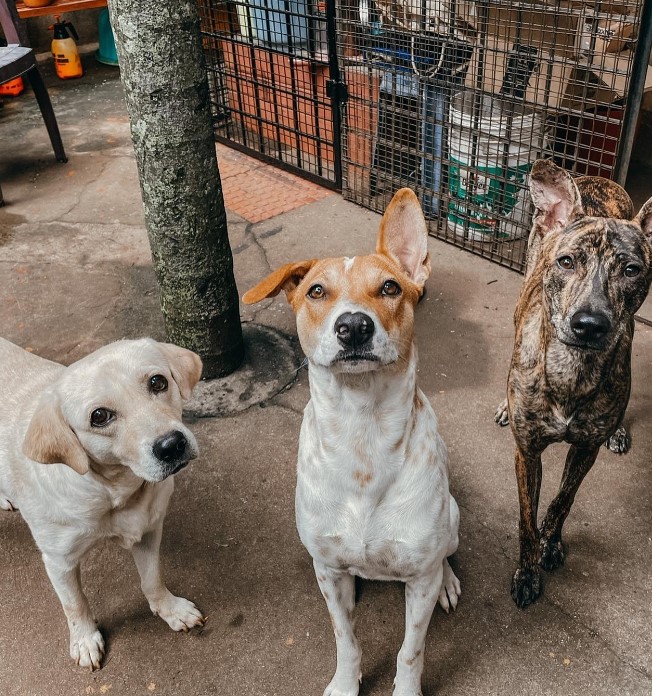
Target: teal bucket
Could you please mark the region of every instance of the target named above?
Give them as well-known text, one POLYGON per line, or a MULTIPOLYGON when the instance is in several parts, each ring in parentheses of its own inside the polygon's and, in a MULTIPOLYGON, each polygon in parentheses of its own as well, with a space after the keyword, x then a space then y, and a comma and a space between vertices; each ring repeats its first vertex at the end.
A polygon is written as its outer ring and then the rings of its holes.
POLYGON ((118 60, 114 37, 110 21, 108 9, 104 8, 100 13, 98 19, 99 48, 96 54, 96 59, 101 63, 113 66, 118 66, 118 60))

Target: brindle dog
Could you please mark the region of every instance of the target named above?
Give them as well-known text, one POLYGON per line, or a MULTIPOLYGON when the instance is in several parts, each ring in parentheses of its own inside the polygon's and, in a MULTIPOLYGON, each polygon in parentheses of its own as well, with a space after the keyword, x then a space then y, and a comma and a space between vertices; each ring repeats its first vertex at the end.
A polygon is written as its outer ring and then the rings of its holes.
MULTIPOLYGON (((647 201, 633 222, 633 205, 625 191, 614 183, 598 177, 583 177, 576 180, 549 160, 538 160, 530 173, 530 192, 535 208, 524 281, 515 312, 515 342, 508 380, 507 413, 516 443, 515 463, 520 507, 520 564, 513 577, 511 594, 518 607, 526 607, 542 593, 539 565, 546 570, 553 570, 564 563, 561 533, 578 488, 595 461, 601 444, 613 436, 621 425, 630 394, 631 350, 634 328, 634 315, 647 295, 652 277, 652 198, 647 201), (538 530, 537 515, 542 468, 541 454, 551 443, 561 441, 570 443, 559 492, 550 505, 538 530)), ((504 415, 499 407, 497 420, 504 415)))

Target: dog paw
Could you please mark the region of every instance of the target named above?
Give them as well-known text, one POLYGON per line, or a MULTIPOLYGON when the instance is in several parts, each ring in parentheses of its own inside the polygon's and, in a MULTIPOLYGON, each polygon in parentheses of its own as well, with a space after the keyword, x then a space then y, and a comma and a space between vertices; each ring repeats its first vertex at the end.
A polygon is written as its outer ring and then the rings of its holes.
POLYGON ((509 425, 508 406, 507 399, 500 403, 494 414, 494 421, 502 427, 509 425))
POLYGON ((617 454, 624 454, 629 451, 631 443, 629 436, 624 426, 620 426, 609 439, 605 442, 605 446, 611 451, 617 454))
POLYGON ((196 626, 200 626, 204 624, 204 617, 198 608, 190 601, 182 597, 178 597, 168 593, 167 597, 161 601, 155 604, 149 604, 153 613, 163 619, 170 627, 173 631, 182 631, 186 632, 196 626))
POLYGON ((100 632, 96 627, 81 635, 71 636, 70 649, 70 654, 75 663, 81 667, 88 668, 92 671, 101 668, 101 660, 105 651, 105 644, 102 636, 100 632))
POLYGON ((0 495, 0 509, 7 511, 16 511, 17 509, 12 503, 12 502, 0 495))
POLYGON ((341 676, 336 673, 332 680, 323 692, 323 696, 358 696, 361 679, 361 674, 357 678, 345 677, 341 676))
POLYGON ((443 610, 448 614, 450 609, 456 609, 461 592, 461 586, 459 580, 453 572, 446 558, 445 560, 442 586, 439 594, 438 601, 443 610))
POLYGON ((539 564, 544 570, 551 571, 563 565, 564 563, 565 556, 561 539, 557 540, 541 538, 540 543, 540 550, 541 552, 539 564))
POLYGON ((406 689, 399 686, 395 686, 393 692, 393 696, 423 696, 423 693, 421 689, 408 688, 406 689))
POLYGON ((511 589, 511 595, 516 604, 520 608, 524 608, 536 600, 540 596, 542 588, 540 572, 536 569, 529 570, 522 568, 518 568, 513 577, 511 589))

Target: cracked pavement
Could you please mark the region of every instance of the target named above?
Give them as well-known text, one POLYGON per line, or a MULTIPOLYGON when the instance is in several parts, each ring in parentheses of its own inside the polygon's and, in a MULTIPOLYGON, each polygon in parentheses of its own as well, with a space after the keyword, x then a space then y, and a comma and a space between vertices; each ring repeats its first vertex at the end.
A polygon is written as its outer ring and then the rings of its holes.
MULTIPOLYGON (((428 635, 423 685, 426 696, 467 696, 493 694, 603 696, 652 694, 652 521, 651 414, 652 328, 639 323, 634 344, 632 397, 625 422, 633 437, 633 450, 622 458, 602 448, 596 465, 581 488, 564 531, 568 554, 564 568, 545 575, 544 597, 523 612, 514 606, 508 591, 517 556, 518 512, 511 433, 494 425, 493 412, 503 396, 513 334, 512 315, 521 276, 431 238, 432 274, 416 317, 421 386, 434 405, 450 455, 452 490, 461 508, 460 546, 451 563, 462 584, 462 599, 455 613, 434 612, 428 635)), ((333 674, 335 650, 328 614, 294 525, 294 468, 302 411, 309 397, 306 369, 301 369, 291 388, 233 417, 192 420, 202 456, 179 475, 164 531, 162 564, 170 589, 195 601, 209 619, 203 629, 179 636, 150 614, 129 555, 109 542, 92 551, 82 569, 83 584, 109 646, 103 669, 93 674, 76 669, 69 658, 66 623, 29 532, 18 513, 0 512, 0 689, 4 695, 166 694, 240 696, 306 696, 321 693, 333 674)), ((8 205, 0 211, 0 334, 44 357, 68 363, 111 340, 148 334, 161 340, 163 333, 126 116, 117 71, 97 65, 86 55, 87 76, 77 82, 48 81, 70 162, 56 164, 31 93, 7 104, 0 113, 4 142, 17 144, 0 158, 0 179, 8 205)), ((229 227, 240 294, 282 263, 304 258, 365 253, 373 249, 380 216, 330 195, 253 225, 229 210, 229 227)), ((365 582, 357 608, 357 631, 363 651, 362 696, 391 694, 395 661, 403 631, 403 598, 400 584, 365 582)), ((242 318, 296 336, 292 312, 282 296, 241 310, 242 318)), ((553 497, 562 472, 565 446, 555 446, 544 454, 542 507, 553 497)))

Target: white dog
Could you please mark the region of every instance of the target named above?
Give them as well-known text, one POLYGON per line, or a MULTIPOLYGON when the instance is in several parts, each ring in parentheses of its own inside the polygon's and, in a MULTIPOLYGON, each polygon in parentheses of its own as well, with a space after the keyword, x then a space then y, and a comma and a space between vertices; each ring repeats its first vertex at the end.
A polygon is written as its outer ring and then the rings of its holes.
POLYGON ((398 656, 394 696, 417 696, 421 691, 425 636, 437 599, 445 610, 456 607, 461 588, 446 559, 458 546, 458 506, 449 492, 446 448, 437 430, 437 420, 428 400, 416 385, 417 359, 413 339, 414 310, 430 272, 426 225, 416 196, 407 188, 396 193, 382 220, 375 254, 359 257, 304 261, 283 266, 245 294, 243 301, 251 304, 284 291, 296 315, 300 342, 309 362, 311 400, 306 407, 300 436, 296 498, 296 517, 300 538, 312 557, 317 578, 333 623, 337 652, 337 668, 324 696, 355 696, 359 691, 361 652, 353 630, 354 577, 385 580, 400 580, 406 583, 406 633, 398 656))
POLYGON ((82 667, 99 668, 105 645, 80 584, 80 561, 101 539, 113 538, 132 552, 150 608, 175 630, 186 630, 203 622, 202 614, 191 601, 172 595, 163 583, 159 563, 159 549, 165 512, 174 486, 172 476, 198 454, 195 438, 181 422, 181 398, 188 398, 202 371, 201 359, 189 350, 147 339, 115 342, 66 367, 35 356, 0 338, 0 378, 4 393, 0 405, 0 508, 7 510, 18 508, 28 524, 42 556, 48 575, 68 618, 71 657, 82 667))

